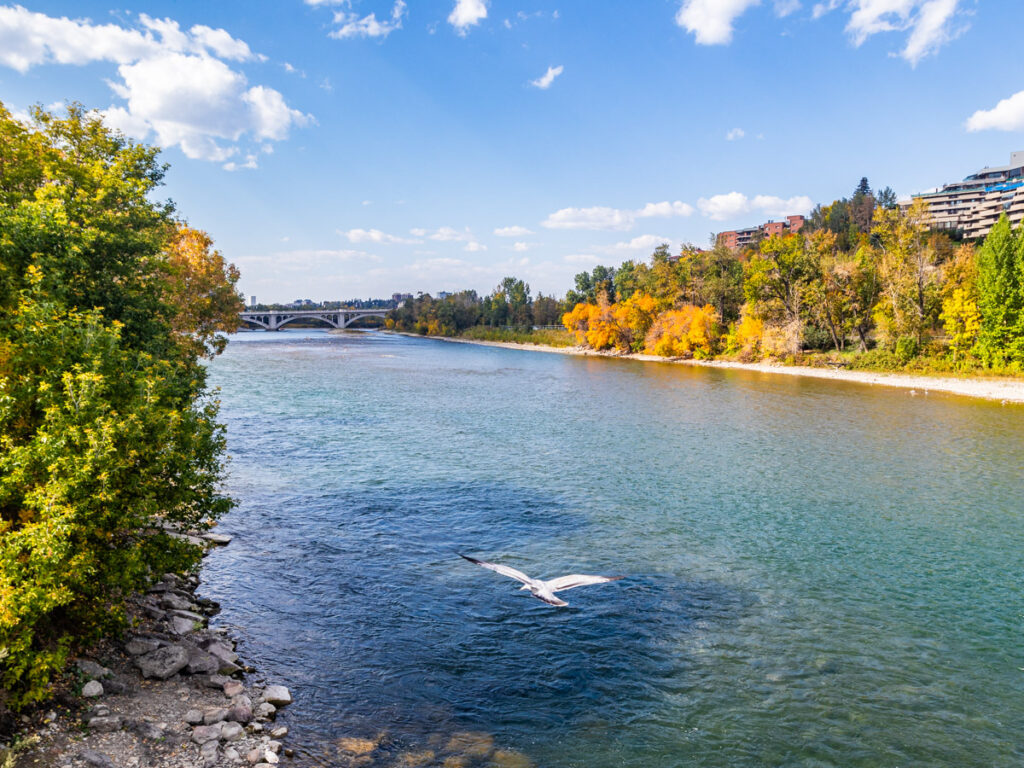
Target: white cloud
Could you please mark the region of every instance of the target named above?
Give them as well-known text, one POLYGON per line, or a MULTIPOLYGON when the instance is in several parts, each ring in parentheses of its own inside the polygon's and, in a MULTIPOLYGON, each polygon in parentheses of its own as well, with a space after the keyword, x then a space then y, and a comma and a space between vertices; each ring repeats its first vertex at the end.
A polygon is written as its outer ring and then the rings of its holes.
POLYGON ((476 241, 471 241, 466 244, 463 250, 472 253, 486 251, 488 247, 476 241))
POLYGON ((637 218, 689 216, 694 212, 693 207, 680 201, 671 202, 665 201, 657 203, 647 203, 643 208, 636 210, 617 209, 608 207, 565 208, 550 214, 541 226, 553 229, 576 229, 626 231, 633 227, 637 218))
POLYGON ((385 19, 377 20, 375 11, 361 18, 356 13, 341 11, 334 13, 334 22, 340 26, 329 34, 331 38, 344 39, 359 37, 385 38, 393 31, 402 27, 402 20, 406 13, 406 3, 402 0, 396 0, 391 10, 390 21, 385 19))
POLYGON ((605 249, 607 252, 624 251, 635 251, 642 250, 651 251, 663 244, 671 244, 672 240, 670 238, 649 234, 635 237, 626 242, 619 242, 605 249))
POLYGON ((522 241, 516 241, 511 247, 513 251, 520 252, 525 252, 534 246, 534 244, 522 241))
POLYGON ((966 127, 968 131, 973 132, 988 130, 1019 131, 1024 129, 1024 91, 1020 91, 1007 98, 999 101, 991 110, 978 110, 967 120, 966 127))
POLYGON ((487 17, 487 0, 456 0, 456 4, 447 19, 461 37, 468 33, 469 28, 478 24, 483 19, 487 17))
POLYGON ((493 234, 500 237, 520 237, 534 234, 533 231, 521 226, 516 225, 507 227, 497 228, 493 232, 493 234))
POLYGON ((446 242, 470 242, 475 240, 476 238, 468 227, 460 231, 448 226, 444 226, 434 231, 418 228, 410 230, 411 234, 418 237, 425 237, 433 241, 446 242))
POLYGON ((780 18, 784 18, 794 13, 802 7, 800 0, 775 0, 774 5, 775 14, 780 18))
POLYGON ((698 202, 698 207, 703 215, 715 221, 728 220, 744 214, 756 213, 769 216, 781 216, 806 213, 813 207, 813 203, 808 196, 795 196, 788 199, 766 195, 758 195, 751 199, 742 193, 734 192, 716 195, 709 198, 701 198, 698 202))
POLYGON ((339 233, 345 237, 351 242, 356 243, 369 242, 381 244, 417 244, 423 241, 410 239, 397 236, 386 233, 378 229, 368 229, 356 228, 345 231, 339 230, 339 233))
POLYGON ((734 128, 727 132, 726 137, 726 141, 734 141, 743 138, 745 135, 745 131, 741 128, 734 128))
POLYGON ((559 76, 564 71, 564 67, 560 65, 556 67, 549 67, 544 75, 537 79, 530 81, 530 85, 531 85, 539 89, 548 89, 558 75, 559 76))
POLYGON ((599 257, 593 254, 571 254, 563 257, 565 262, 576 263, 591 263, 595 264, 599 261, 599 257))
POLYGON ((87 20, 51 17, 17 6, 0 8, 0 64, 24 73, 34 66, 51 63, 73 65, 101 62, 116 63, 119 79, 106 80, 115 96, 126 103, 112 105, 102 113, 111 125, 142 141, 153 135, 161 146, 177 146, 190 158, 222 163, 244 151, 245 161, 228 163, 228 170, 255 166, 258 149, 247 146, 246 137, 253 141, 284 140, 293 126, 307 125, 313 118, 289 107, 280 92, 262 85, 249 87, 244 73, 224 63, 265 59, 224 30, 197 25, 185 32, 176 21, 139 15, 140 28, 127 28, 114 24, 96 25, 87 20))
POLYGON ((960 34, 964 29, 953 29, 951 23, 956 13, 959 0, 851 0, 850 6, 852 10, 846 29, 851 36, 855 46, 860 46, 871 36, 883 32, 910 31, 906 43, 899 55, 915 66, 926 55, 935 53, 940 47, 960 34))
POLYGON ((729 44, 732 39, 734 20, 750 8, 759 4, 761 0, 684 0, 675 17, 676 23, 695 35, 696 43, 704 45, 729 44))

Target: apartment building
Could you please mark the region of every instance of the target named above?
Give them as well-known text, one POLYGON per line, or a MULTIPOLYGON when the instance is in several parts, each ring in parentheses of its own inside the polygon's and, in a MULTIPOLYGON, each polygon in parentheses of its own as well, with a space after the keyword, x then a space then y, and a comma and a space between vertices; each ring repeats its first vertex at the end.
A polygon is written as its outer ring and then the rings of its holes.
POLYGON ((934 191, 912 196, 928 203, 930 224, 937 229, 957 230, 968 238, 981 238, 987 234, 1004 211, 1015 226, 1024 220, 1024 151, 1012 152, 1009 165, 984 168, 960 181, 947 184, 934 191))
POLYGON ((758 226, 739 230, 721 232, 716 235, 716 243, 735 250, 740 250, 751 245, 760 239, 767 238, 772 236, 798 232, 804 226, 805 217, 801 215, 791 215, 786 217, 784 221, 775 221, 771 220, 758 226))

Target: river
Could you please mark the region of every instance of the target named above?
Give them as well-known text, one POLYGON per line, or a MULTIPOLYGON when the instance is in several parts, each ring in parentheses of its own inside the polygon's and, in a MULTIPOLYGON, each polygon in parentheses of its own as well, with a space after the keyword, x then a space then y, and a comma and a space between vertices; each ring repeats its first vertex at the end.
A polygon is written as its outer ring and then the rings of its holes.
POLYGON ((1024 407, 939 395, 912 397, 904 390, 741 371, 554 355, 360 332, 295 331, 239 333, 210 368, 211 383, 219 387, 231 458, 228 488, 239 504, 218 527, 235 539, 205 561, 203 593, 225 605, 218 621, 241 637, 239 652, 296 697, 285 718, 305 761, 332 764, 337 738, 385 734, 375 764, 392 765, 401 751, 435 749, 455 731, 483 732, 499 747, 545 768, 649 768, 665 766, 1007 766, 1024 764, 1024 407), (544 578, 570 573, 624 575, 622 581, 560 593, 571 606, 554 609, 516 589, 517 583, 458 558, 457 552, 504 563, 544 578))

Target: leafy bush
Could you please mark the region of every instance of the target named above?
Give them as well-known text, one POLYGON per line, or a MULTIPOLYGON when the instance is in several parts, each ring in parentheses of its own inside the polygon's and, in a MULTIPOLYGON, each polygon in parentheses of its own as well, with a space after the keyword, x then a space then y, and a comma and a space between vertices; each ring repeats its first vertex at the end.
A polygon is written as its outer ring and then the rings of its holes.
POLYGON ((0 104, 0 387, 0 684, 12 709, 44 699, 71 651, 123 622, 125 598, 165 570, 186 568, 198 561, 198 549, 169 536, 164 527, 203 529, 231 505, 218 489, 225 440, 207 393, 201 358, 222 348, 217 331, 235 328, 241 301, 233 286, 238 273, 210 248, 209 238, 172 219, 172 208, 147 199, 163 177, 155 152, 106 129, 98 118, 72 106, 63 120, 38 109, 32 127, 16 122, 0 104))

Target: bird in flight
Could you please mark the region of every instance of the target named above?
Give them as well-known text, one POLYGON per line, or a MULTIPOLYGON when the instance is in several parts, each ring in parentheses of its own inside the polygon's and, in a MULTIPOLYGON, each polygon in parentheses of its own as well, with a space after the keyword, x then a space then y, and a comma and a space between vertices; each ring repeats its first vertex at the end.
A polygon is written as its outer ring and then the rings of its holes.
POLYGON ((608 577, 596 575, 571 574, 546 581, 532 578, 513 568, 480 560, 458 553, 464 559, 485 568, 524 583, 520 590, 529 590, 533 596, 553 606, 563 607, 569 604, 555 596, 555 592, 567 590, 577 587, 620 580, 623 576, 608 577))

